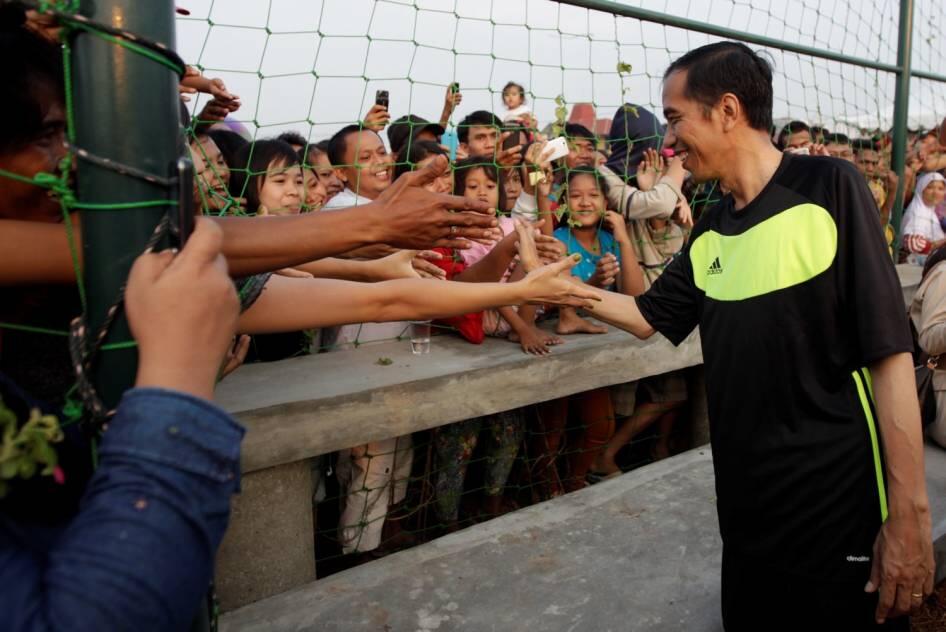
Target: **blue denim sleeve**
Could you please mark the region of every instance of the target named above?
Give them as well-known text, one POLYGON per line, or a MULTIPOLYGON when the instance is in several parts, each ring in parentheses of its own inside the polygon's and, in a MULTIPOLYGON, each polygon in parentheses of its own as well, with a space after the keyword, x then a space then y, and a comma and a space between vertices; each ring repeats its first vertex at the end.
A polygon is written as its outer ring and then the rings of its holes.
POLYGON ((187 630, 211 579, 214 557, 228 523, 231 496, 239 487, 239 447, 244 430, 217 406, 182 393, 157 389, 134 389, 125 394, 101 442, 99 466, 90 482, 77 516, 55 537, 38 544, 38 533, 23 526, 0 522, 0 611, 15 630, 187 630))

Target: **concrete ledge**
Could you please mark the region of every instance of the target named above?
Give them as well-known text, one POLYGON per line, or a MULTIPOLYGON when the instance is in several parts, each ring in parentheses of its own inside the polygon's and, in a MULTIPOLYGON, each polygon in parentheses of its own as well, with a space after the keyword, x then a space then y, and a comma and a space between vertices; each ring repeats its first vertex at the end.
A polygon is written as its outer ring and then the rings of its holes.
MULTIPOLYGON (((221 617, 221 628, 224 632, 365 630, 369 631, 462 630, 466 632, 600 630, 718 632, 721 628, 719 612, 719 573, 721 557, 710 450, 704 447, 634 471, 611 481, 529 508, 236 610, 221 617)), ((937 580, 946 577, 946 451, 927 445, 926 460, 938 564, 937 580)))
POLYGON ((718 620, 719 565, 721 560, 710 450, 700 449, 640 469, 611 481, 523 510, 231 612, 220 618, 222 631, 307 630, 326 632, 357 629, 369 631, 460 630, 467 632, 510 630, 665 630, 714 631, 721 629, 718 620))
POLYGON ((659 334, 643 342, 620 330, 612 329, 608 334, 567 336, 566 344, 555 348, 551 356, 539 357, 523 355, 518 345, 490 338, 477 347, 453 336, 434 337, 429 356, 412 356, 407 340, 364 346, 358 349, 315 355, 278 362, 245 366, 220 384, 215 400, 248 428, 242 447, 242 469, 248 472, 297 461, 349 447, 593 389, 702 364, 699 336, 695 333, 676 349, 659 334), (390 365, 378 365, 379 357, 392 360, 390 365))

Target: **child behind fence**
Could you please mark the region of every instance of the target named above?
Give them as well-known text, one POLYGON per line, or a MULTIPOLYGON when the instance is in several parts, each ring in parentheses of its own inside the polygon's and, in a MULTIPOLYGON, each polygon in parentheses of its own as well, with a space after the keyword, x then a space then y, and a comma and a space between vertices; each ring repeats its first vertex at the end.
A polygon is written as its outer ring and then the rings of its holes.
MULTIPOLYGON (((599 388, 570 397, 549 401, 539 405, 537 431, 530 441, 533 479, 540 497, 549 497, 584 487, 592 465, 614 433, 614 413, 608 388, 599 388), (563 484, 560 478, 558 457, 563 448, 563 441, 570 405, 577 409, 581 428, 575 447, 569 452, 567 462, 568 475, 563 484)), ((614 279, 603 279, 602 286, 609 287, 616 281, 618 291, 634 296, 643 292, 644 280, 623 217, 607 209, 607 185, 600 175, 592 168, 579 168, 568 171, 561 200, 566 209, 568 223, 555 230, 555 236, 566 244, 569 254, 580 253, 584 260, 571 271, 585 283, 596 274, 598 260, 610 254, 619 260, 619 270, 614 279)))

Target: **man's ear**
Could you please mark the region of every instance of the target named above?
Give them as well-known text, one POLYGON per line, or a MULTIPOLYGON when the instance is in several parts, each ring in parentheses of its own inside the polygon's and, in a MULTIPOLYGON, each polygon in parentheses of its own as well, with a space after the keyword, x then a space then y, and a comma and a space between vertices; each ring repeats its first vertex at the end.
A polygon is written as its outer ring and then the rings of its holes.
POLYGON ((464 142, 460 142, 457 147, 464 152, 468 154, 469 154, 470 150, 469 144, 464 142))
POLYGON ((348 182, 347 178, 343 169, 335 168, 333 170, 337 178, 344 183, 347 184, 348 182))
POLYGON ((724 130, 729 131, 737 124, 743 113, 741 104, 737 96, 731 93, 725 93, 720 99, 717 108, 721 115, 724 130))

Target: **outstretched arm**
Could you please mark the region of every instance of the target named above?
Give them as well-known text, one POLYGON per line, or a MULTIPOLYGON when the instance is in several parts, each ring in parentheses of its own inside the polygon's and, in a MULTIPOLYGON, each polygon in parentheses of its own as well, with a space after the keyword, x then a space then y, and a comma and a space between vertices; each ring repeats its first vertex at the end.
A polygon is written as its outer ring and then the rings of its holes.
POLYGON ((559 273, 569 270, 577 261, 571 257, 535 270, 519 283, 462 283, 407 279, 368 284, 321 279, 307 279, 272 276, 259 299, 241 316, 238 328, 241 333, 273 333, 351 323, 429 319, 440 318, 508 305, 515 305, 529 302, 573 305, 587 307, 597 297, 587 288, 572 283, 559 273))
MULTIPOLYGON (((646 339, 655 333, 655 329, 648 323, 639 310, 634 297, 598 289, 581 283, 570 275, 566 275, 565 280, 577 287, 581 287, 595 295, 597 299, 588 309, 598 319, 625 330, 640 339, 646 339)), ((538 264, 538 258, 535 252, 531 231, 520 224, 516 226, 519 233, 519 251, 521 260, 526 271, 534 270, 538 264)))

